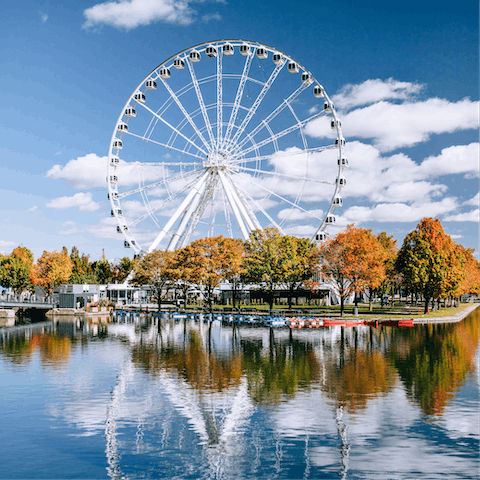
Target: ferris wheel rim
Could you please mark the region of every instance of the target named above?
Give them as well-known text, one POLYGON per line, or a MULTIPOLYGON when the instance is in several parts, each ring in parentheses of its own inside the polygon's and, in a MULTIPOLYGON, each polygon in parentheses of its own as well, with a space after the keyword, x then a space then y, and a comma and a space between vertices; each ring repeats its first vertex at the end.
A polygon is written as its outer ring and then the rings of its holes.
MULTIPOLYGON (((299 69, 310 76, 311 80, 309 84, 317 85, 322 88, 324 97, 330 108, 329 114, 331 113, 336 125, 337 135, 337 140, 339 140, 339 144, 336 148, 338 149, 338 169, 335 180, 336 183, 329 207, 326 211, 323 219, 315 233, 311 238, 313 241, 320 232, 324 232, 327 226, 326 220, 329 215, 333 215, 336 209, 339 205, 334 203, 334 199, 339 196, 340 191, 344 185, 340 181, 344 166, 342 163, 343 155, 344 139, 337 113, 328 95, 321 85, 310 72, 292 57, 277 49, 268 45, 258 42, 239 39, 225 39, 221 40, 214 40, 200 43, 196 45, 187 48, 173 55, 153 69, 138 85, 128 99, 123 108, 118 118, 111 138, 107 174, 108 195, 112 209, 112 216, 115 216, 117 221, 117 230, 120 229, 125 238, 125 244, 129 243, 136 253, 144 251, 137 242, 126 221, 121 218, 121 209, 118 215, 119 206, 121 206, 120 199, 125 198, 126 194, 121 197, 118 193, 112 186, 116 182, 111 182, 112 176, 116 169, 112 159, 117 157, 119 150, 113 153, 113 145, 115 140, 122 139, 125 132, 119 134, 118 126, 124 118, 126 109, 132 104, 136 92, 140 92, 145 82, 163 67, 171 69, 176 59, 182 58, 182 54, 186 60, 186 54, 196 50, 200 53, 204 53, 209 46, 221 47, 227 44, 234 46, 247 45, 249 48, 254 47, 255 49, 264 48, 271 53, 277 53, 283 56, 284 64, 288 61, 295 62, 299 69)), ((196 143, 189 138, 182 153, 186 155, 202 158, 198 153, 192 153, 187 148, 195 147, 197 151, 202 151, 196 143)), ((173 129, 165 146, 174 149, 173 145, 174 141, 171 141, 172 136, 181 134, 181 130, 173 129)), ((205 110, 215 108, 215 104, 210 104, 196 109, 195 116, 202 114, 205 115, 205 110)), ((205 129, 218 127, 215 123, 211 125, 203 126, 196 134, 198 138, 203 136, 205 129)), ((256 156, 240 160, 239 164, 257 161, 262 156, 256 156)), ((165 112, 174 101, 171 96, 164 103, 162 107, 165 112)), ((217 88, 218 86, 218 71, 207 79, 203 78, 201 82, 217 80, 217 88)), ((254 142, 254 143, 247 152, 247 154, 253 151, 259 151, 254 142)), ((154 243, 146 250, 150 251, 158 246, 158 242, 154 243)), ((198 84, 193 85, 190 83, 185 86, 189 89, 197 88, 198 84)), ((238 109, 242 108, 251 114, 250 110, 242 105, 238 105, 238 109)), ((286 101, 286 105, 292 112, 295 115, 290 103, 286 101)), ((207 132, 213 145, 212 132, 207 132)), ((243 145, 248 142, 245 135, 242 141, 243 145)), ((161 120, 160 115, 157 115, 156 124, 161 120)), ((226 189, 225 179, 220 179, 226 189)), ((305 135, 303 127, 300 130, 302 135, 305 135)), ((209 153, 201 152, 205 155, 211 155, 211 150, 209 153)), ((238 136, 239 129, 235 134, 234 139, 238 136)), ((304 178, 303 187, 306 181, 311 179, 304 178)), ((292 209, 297 204, 297 200, 292 205, 292 209)), ((254 53, 248 54, 255 57, 255 50, 254 53)), ((184 118, 181 123, 188 121, 184 118)), ((259 174, 260 169, 254 170, 259 174)), ((247 77, 247 80, 255 80, 247 77)), ((140 103, 134 103, 134 105, 140 105, 140 103)), ((274 224, 279 227, 275 222, 271 219, 274 224)), ((141 191, 143 196, 145 190, 141 191)), ((128 117, 125 123, 128 124, 128 117)), ((158 80, 159 75, 155 76, 158 80)), ((262 82, 256 81, 261 85, 262 82)), ((222 124, 220 128, 224 128, 222 124)), ((307 149, 302 150, 307 152, 307 149)), ((276 149, 274 155, 278 150, 276 149)))

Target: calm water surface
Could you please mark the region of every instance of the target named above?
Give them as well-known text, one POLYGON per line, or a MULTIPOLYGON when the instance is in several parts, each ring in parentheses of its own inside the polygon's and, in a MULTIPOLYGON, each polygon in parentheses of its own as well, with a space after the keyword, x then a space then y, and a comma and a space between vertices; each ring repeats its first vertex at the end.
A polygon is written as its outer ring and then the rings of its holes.
POLYGON ((480 324, 478 309, 459 324, 406 327, 331 327, 315 329, 277 329, 184 319, 139 317, 77 319, 65 317, 31 326, 0 329, 0 479, 202 478, 221 479, 475 479, 479 478, 479 388, 478 355, 480 324))

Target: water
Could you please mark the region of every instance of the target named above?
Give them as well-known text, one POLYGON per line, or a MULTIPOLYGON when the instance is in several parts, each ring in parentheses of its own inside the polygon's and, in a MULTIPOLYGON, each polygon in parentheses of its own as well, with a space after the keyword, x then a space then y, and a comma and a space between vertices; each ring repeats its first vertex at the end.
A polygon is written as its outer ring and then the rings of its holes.
POLYGON ((299 479, 475 479, 479 477, 479 389, 478 354, 480 325, 478 309, 458 324, 405 327, 329 327, 291 330, 184 319, 126 316, 110 322, 108 317, 87 319, 71 318, 0 330, 0 479, 106 478, 299 479))

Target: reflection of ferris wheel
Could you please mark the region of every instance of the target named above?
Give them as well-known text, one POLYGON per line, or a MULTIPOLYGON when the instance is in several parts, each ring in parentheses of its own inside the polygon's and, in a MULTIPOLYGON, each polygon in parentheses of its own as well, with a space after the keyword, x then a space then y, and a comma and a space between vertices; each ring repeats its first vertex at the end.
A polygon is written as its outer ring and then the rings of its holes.
POLYGON ((107 182, 113 217, 117 220, 117 231, 125 235, 125 246, 133 248, 136 253, 163 248, 174 249, 189 243, 192 237, 220 235, 247 238, 250 231, 269 226, 276 227, 283 233, 308 236, 317 241, 324 239, 326 226, 335 222, 334 210, 343 203, 339 192, 346 182, 342 173, 348 162, 343 156, 344 140, 339 119, 325 90, 306 69, 287 55, 271 47, 255 42, 230 40, 209 42, 181 51, 154 69, 138 86, 128 100, 116 124, 111 141, 107 182))

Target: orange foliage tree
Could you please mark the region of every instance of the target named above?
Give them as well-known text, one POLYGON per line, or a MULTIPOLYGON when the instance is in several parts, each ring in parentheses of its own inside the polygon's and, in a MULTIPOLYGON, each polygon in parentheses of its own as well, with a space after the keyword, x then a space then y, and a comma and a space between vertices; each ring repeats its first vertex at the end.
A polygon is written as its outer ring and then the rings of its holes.
POLYGON ((346 230, 342 231, 333 238, 328 240, 321 245, 320 250, 321 265, 320 269, 322 274, 333 281, 340 297, 341 315, 343 315, 345 299, 354 293, 364 292, 368 289, 377 288, 385 278, 385 262, 388 254, 379 241, 370 230, 349 225, 346 230))
POLYGON ((25 247, 19 246, 13 250, 11 254, 6 256, 0 256, 0 285, 6 288, 12 288, 16 294, 22 293, 24 291, 32 288, 32 284, 30 281, 30 275, 33 265, 33 256, 30 250, 25 247))
POLYGON ((238 240, 217 236, 219 237, 209 237, 196 240, 177 253, 182 260, 180 269, 189 272, 190 280, 197 279, 202 286, 207 308, 211 310, 213 303, 214 289, 219 286, 221 280, 237 275, 242 271, 243 243, 238 240))
POLYGON ((73 267, 73 262, 65 249, 61 252, 52 252, 44 251, 42 255, 34 266, 31 271, 30 279, 32 283, 45 289, 50 296, 53 292, 53 289, 62 284, 68 281, 72 273, 73 267))
POLYGON ((403 283, 409 292, 417 292, 422 294, 425 302, 424 311, 428 312, 429 302, 443 296, 450 296, 456 293, 458 287, 464 279, 465 274, 462 267, 462 259, 463 253, 457 248, 449 235, 445 234, 441 223, 438 219, 424 218, 411 233, 406 236, 397 258, 397 271, 403 274, 403 283))

